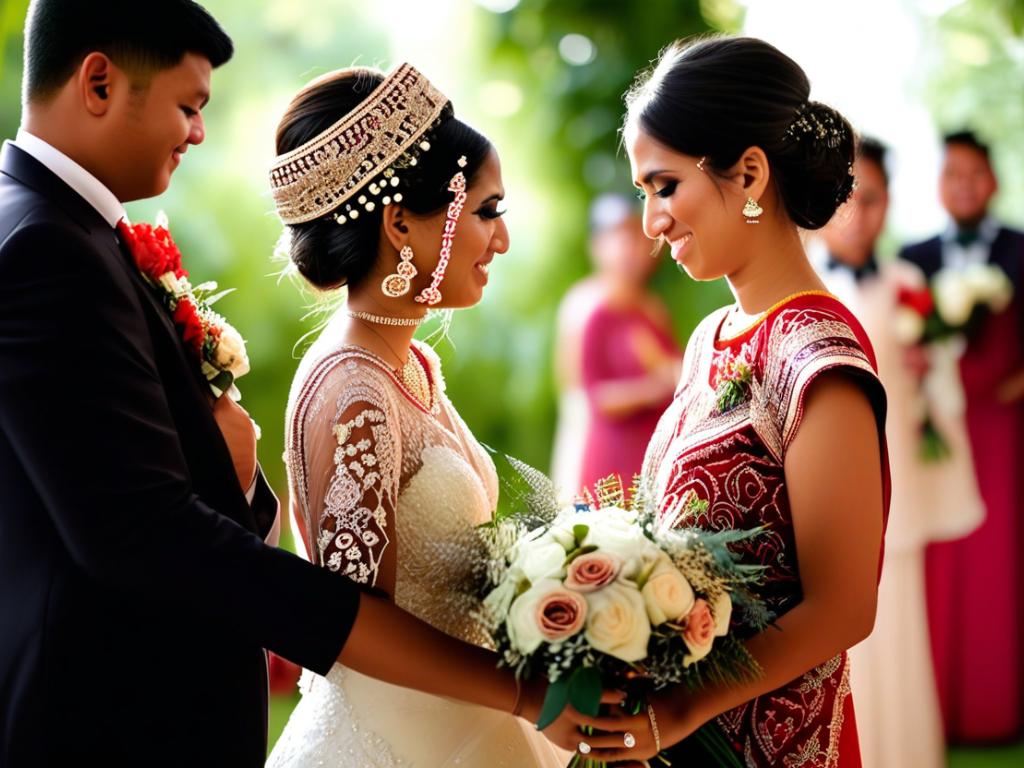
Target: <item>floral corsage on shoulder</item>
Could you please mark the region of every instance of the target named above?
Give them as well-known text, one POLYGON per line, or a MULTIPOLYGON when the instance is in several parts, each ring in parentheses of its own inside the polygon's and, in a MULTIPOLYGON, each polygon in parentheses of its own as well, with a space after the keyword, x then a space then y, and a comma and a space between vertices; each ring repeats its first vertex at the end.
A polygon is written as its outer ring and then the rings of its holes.
POLYGON ((184 347, 196 360, 216 399, 227 393, 236 401, 240 396, 234 385, 235 380, 250 370, 244 342, 239 333, 210 307, 233 289, 216 293, 217 283, 209 282, 193 287, 187 278, 189 274, 182 266, 182 257, 170 234, 166 216, 161 210, 154 226, 147 223, 129 224, 123 221, 117 226, 143 276, 160 299, 181 337, 184 347))
POLYGON ((753 381, 753 370, 751 366, 743 357, 729 359, 720 369, 715 380, 715 387, 717 408, 720 413, 727 413, 751 398, 751 385, 753 381))

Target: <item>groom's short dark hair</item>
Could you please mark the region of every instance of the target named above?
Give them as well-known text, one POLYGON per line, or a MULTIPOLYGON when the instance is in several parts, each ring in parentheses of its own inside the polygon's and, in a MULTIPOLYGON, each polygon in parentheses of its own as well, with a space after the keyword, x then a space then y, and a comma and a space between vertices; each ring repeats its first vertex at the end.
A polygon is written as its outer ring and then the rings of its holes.
POLYGON ((209 12, 191 0, 32 0, 26 21, 23 96, 25 102, 44 100, 54 95, 67 83, 86 56, 94 52, 104 53, 120 68, 129 73, 134 88, 146 88, 153 74, 177 66, 188 52, 202 54, 216 68, 228 61, 234 53, 231 39, 209 12))

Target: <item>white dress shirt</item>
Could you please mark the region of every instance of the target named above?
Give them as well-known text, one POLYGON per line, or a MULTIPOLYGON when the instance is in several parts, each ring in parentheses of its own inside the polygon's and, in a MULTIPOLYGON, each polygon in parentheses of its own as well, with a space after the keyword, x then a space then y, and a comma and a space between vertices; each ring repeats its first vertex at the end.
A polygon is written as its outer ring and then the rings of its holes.
POLYGON ((127 218, 124 206, 108 188, 76 162, 46 142, 21 128, 12 144, 36 159, 61 179, 99 212, 113 229, 121 218, 127 218))
POLYGON ((969 265, 976 264, 988 264, 991 246, 999 232, 999 225, 992 217, 986 216, 978 226, 978 239, 965 248, 956 240, 959 230, 955 222, 951 222, 945 231, 940 235, 943 267, 955 270, 962 270, 969 265))

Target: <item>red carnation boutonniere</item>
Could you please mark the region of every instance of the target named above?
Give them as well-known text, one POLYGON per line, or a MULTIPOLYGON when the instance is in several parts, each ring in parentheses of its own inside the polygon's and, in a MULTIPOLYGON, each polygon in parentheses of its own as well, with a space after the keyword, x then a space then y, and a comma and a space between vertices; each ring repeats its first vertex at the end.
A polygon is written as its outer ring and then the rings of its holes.
MULTIPOLYGON (((122 221, 118 227, 142 275, 161 299, 181 337, 184 347, 197 361, 216 398, 232 389, 235 380, 250 370, 243 340, 236 330, 210 307, 231 290, 211 296, 206 296, 217 289, 216 283, 210 282, 194 287, 188 281, 188 272, 183 269, 181 255, 170 234, 165 214, 161 211, 154 226, 144 223, 132 225, 122 221)), ((237 389, 233 389, 234 399, 238 399, 237 389)))

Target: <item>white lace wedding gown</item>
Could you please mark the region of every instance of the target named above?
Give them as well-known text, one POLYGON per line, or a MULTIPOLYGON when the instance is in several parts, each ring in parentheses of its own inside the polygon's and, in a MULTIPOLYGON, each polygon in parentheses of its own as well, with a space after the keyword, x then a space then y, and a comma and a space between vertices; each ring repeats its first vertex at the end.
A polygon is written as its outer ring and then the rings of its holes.
MULTIPOLYGON (((424 409, 410 394, 383 360, 358 346, 339 346, 335 329, 330 325, 303 360, 293 386, 288 409, 286 456, 292 500, 305 519, 314 562, 363 584, 374 584, 386 547, 395 547, 394 603, 449 635, 482 646, 489 641, 474 619, 473 566, 477 551, 474 525, 488 521, 497 502, 498 486, 494 466, 444 394, 439 361, 428 345, 415 345, 428 364, 438 397, 437 414, 424 409)), ((554 747, 527 722, 507 714, 382 683, 336 664, 325 679, 306 670, 299 684, 303 695, 266 764, 272 768, 421 766, 425 768, 492 766, 563 768, 572 756, 554 747)))

